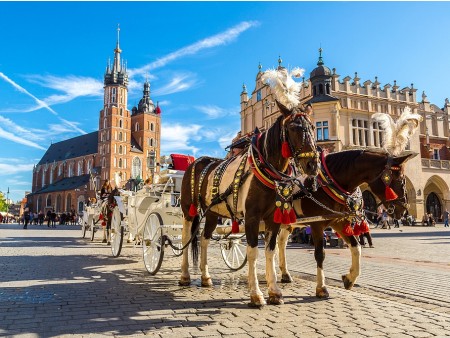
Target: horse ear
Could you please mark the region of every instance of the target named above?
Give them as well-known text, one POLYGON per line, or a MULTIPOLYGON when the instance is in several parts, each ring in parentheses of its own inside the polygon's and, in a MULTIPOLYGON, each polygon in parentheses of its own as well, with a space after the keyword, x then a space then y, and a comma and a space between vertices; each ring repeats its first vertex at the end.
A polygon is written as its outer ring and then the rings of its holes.
POLYGON ((277 100, 274 101, 277 103, 277 104, 280 111, 284 117, 289 117, 287 116, 291 115, 292 111, 290 110, 285 106, 277 100))
POLYGON ((411 152, 413 153, 410 153, 394 157, 393 160, 393 164, 398 166, 417 156, 419 154, 415 152, 411 152))

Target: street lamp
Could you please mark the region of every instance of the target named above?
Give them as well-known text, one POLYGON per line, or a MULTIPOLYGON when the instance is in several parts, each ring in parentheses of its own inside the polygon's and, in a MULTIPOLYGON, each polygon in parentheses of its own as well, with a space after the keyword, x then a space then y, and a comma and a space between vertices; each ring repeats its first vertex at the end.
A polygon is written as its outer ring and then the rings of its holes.
POLYGON ((147 166, 151 173, 151 176, 153 182, 154 173, 156 166, 155 159, 156 161, 156 153, 154 150, 150 150, 147 157, 147 166))
POLYGON ((7 206, 6 215, 6 223, 8 223, 9 213, 9 195, 10 191, 9 190, 9 186, 7 189, 6 208, 7 206))

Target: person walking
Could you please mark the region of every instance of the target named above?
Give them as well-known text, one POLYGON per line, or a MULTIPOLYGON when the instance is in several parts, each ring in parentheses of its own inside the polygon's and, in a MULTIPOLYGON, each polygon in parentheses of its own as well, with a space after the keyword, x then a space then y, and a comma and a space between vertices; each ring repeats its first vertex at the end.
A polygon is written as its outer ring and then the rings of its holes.
POLYGON ((30 212, 28 207, 26 207, 24 211, 24 224, 23 229, 27 229, 28 224, 30 220, 30 212))
POLYGON ((52 228, 56 228, 56 214, 54 209, 52 209, 51 214, 51 220, 52 228))
POLYGON ((48 227, 50 227, 51 221, 51 215, 52 213, 50 209, 49 209, 46 214, 47 219, 47 223, 48 227))
POLYGON ((380 228, 385 229, 388 227, 388 229, 391 229, 391 226, 388 220, 388 214, 386 209, 383 209, 382 214, 382 227, 380 228))
POLYGON ((449 227, 449 213, 447 208, 443 213, 441 218, 443 219, 444 223, 444 227, 449 227))

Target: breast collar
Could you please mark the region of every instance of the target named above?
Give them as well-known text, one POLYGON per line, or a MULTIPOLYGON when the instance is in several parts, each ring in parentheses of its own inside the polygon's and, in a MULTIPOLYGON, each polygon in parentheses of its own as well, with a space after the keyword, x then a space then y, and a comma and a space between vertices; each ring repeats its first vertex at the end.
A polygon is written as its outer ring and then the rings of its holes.
POLYGON ((259 141, 262 134, 261 134, 254 135, 252 139, 251 145, 249 148, 249 153, 248 160, 253 172, 257 179, 267 187, 271 189, 275 189, 275 181, 281 181, 290 180, 294 179, 293 173, 294 171, 290 163, 284 173, 277 170, 269 163, 265 160, 263 156, 259 150, 259 141))

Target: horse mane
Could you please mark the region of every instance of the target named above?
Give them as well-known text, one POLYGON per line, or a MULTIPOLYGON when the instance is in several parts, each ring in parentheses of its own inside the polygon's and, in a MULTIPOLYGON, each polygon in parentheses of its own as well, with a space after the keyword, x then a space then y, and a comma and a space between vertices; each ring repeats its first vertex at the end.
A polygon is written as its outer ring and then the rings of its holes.
POLYGON ((331 172, 342 172, 349 169, 354 164, 358 157, 362 155, 364 151, 359 149, 354 150, 347 150, 328 154, 325 159, 327 167, 329 168, 331 172), (333 160, 333 158, 338 158, 340 161, 333 160))
POLYGON ((424 119, 418 114, 412 112, 410 107, 406 107, 396 122, 393 119, 389 114, 383 113, 376 113, 372 115, 373 121, 378 122, 383 130, 383 148, 391 154, 396 156, 405 150, 408 143, 411 137, 419 127, 419 123, 424 119))
POLYGON ((281 152, 282 143, 281 136, 282 121, 284 117, 280 115, 273 124, 268 129, 265 136, 264 143, 264 152, 267 157, 281 152))

